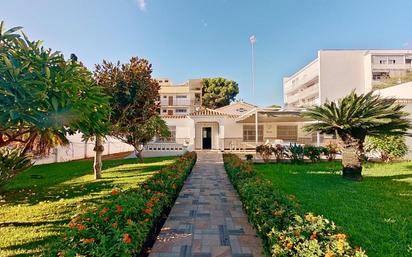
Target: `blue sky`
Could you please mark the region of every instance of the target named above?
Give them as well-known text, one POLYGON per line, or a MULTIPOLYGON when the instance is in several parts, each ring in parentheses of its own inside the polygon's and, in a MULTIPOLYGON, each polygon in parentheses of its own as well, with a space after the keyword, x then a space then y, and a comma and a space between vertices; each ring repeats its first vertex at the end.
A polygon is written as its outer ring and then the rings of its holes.
POLYGON ((73 52, 90 68, 104 59, 112 61, 127 61, 132 55, 149 59, 153 63, 154 77, 168 77, 176 84, 191 78, 211 77, 220 76, 237 81, 240 87, 239 98, 258 105, 282 104, 282 77, 292 73, 316 57, 317 50, 336 48, 412 48, 412 1, 408 0, 273 0, 269 1, 235 0, 61 0, 0 0, 0 20, 5 20, 7 27, 22 25, 31 39, 42 39, 47 47, 62 51, 67 56, 73 52), (252 97, 251 80, 251 48, 249 40, 250 35, 256 35, 256 94, 252 97))

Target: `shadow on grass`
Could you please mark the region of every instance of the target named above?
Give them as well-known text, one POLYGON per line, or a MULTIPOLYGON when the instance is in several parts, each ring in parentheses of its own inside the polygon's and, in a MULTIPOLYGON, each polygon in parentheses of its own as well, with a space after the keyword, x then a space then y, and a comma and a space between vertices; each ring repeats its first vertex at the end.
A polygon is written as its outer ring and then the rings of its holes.
POLYGON ((11 246, 0 248, 0 251, 4 250, 5 251, 9 250, 10 251, 23 250, 31 253, 26 253, 14 254, 10 256, 17 257, 25 257, 40 256, 41 252, 47 247, 47 245, 51 243, 59 237, 57 236, 48 236, 40 239, 31 241, 26 243, 16 244, 11 246))

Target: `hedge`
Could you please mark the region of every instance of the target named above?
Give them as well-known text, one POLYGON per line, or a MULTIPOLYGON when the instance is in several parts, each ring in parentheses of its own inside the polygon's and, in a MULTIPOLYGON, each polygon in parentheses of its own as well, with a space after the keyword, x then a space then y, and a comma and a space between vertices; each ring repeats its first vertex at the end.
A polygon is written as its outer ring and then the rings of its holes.
POLYGON ((251 163, 242 161, 239 157, 233 154, 224 154, 224 163, 226 171, 232 184, 233 184, 239 195, 250 222, 254 226, 263 242, 265 254, 268 256, 325 257, 365 257, 367 256, 361 248, 354 248, 348 243, 346 235, 338 231, 334 223, 323 217, 309 213, 304 214, 300 209, 294 197, 285 195, 274 188, 270 181, 265 180, 256 174, 251 163))
POLYGON ((173 205, 177 196, 196 161, 196 152, 188 152, 178 159, 174 164, 163 168, 157 173, 137 188, 128 190, 123 192, 113 190, 103 205, 96 209, 90 210, 86 213, 77 215, 70 221, 62 239, 52 245, 51 250, 44 255, 49 256, 142 256, 146 243, 151 240, 161 221, 173 205))

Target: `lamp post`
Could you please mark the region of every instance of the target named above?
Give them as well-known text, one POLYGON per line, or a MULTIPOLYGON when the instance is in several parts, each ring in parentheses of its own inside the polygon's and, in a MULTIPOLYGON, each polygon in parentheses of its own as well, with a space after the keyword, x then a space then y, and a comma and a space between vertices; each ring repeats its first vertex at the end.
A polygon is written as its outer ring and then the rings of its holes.
POLYGON ((254 49, 254 45, 256 42, 256 38, 253 34, 249 39, 251 44, 252 54, 252 86, 252 92, 253 98, 255 95, 255 62, 254 49))

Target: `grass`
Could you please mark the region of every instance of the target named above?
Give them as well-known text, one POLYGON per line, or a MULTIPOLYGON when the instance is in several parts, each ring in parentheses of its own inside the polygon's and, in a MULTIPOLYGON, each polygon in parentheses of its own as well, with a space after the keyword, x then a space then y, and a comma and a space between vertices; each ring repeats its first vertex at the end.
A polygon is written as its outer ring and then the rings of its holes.
POLYGON ((403 162, 388 164, 373 164, 369 163, 364 166, 364 180, 360 182, 353 182, 342 179, 339 173, 341 166, 338 162, 294 165, 290 164, 256 164, 255 167, 259 174, 272 181, 273 185, 288 194, 295 195, 304 211, 323 215, 336 223, 342 231, 349 234, 351 242, 364 248, 369 256, 376 257, 387 257, 412 256, 412 162, 403 162))
POLYGON ((115 188, 123 190, 138 186, 138 184, 148 178, 163 166, 168 165, 174 162, 175 157, 158 157, 156 158, 146 158, 144 163, 140 164, 136 163, 136 159, 112 160, 103 161, 103 179, 95 181, 92 171, 92 161, 76 161, 64 163, 49 164, 36 166, 27 171, 20 174, 3 188, 0 206, 0 256, 28 256, 39 255, 46 246, 61 233, 63 227, 73 215, 93 206, 102 204, 103 198, 115 188))

